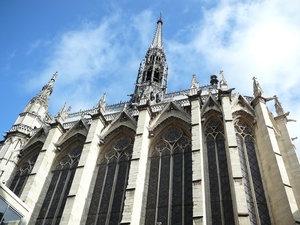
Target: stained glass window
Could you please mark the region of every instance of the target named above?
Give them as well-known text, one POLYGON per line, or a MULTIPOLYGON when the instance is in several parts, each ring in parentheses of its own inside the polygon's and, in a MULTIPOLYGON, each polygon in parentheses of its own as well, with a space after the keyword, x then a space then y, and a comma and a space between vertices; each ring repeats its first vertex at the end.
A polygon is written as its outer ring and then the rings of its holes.
POLYGON ((52 173, 53 173, 51 181, 36 222, 36 225, 45 224, 59 224, 60 222, 65 205, 71 186, 76 170, 80 157, 82 149, 82 146, 78 145, 70 150, 67 155, 62 158, 52 173))
POLYGON ((88 214, 86 224, 89 225, 101 224, 102 225, 116 225, 120 223, 122 218, 122 213, 124 204, 125 192, 128 179, 128 173, 129 171, 132 153, 132 140, 127 137, 122 137, 114 142, 111 147, 105 155, 105 157, 98 166, 98 171, 96 180, 95 185, 93 191, 91 202, 88 214))
POLYGON ((38 153, 36 153, 26 162, 22 164, 21 165, 19 169, 15 175, 12 182, 10 186, 10 189, 18 196, 20 196, 23 189, 30 174, 37 159, 38 155, 38 153))
POLYGON ((188 225, 193 223, 193 212, 192 189, 192 159, 190 137, 186 135, 180 130, 175 128, 166 131, 158 142, 154 146, 154 150, 150 158, 150 168, 148 192, 147 198, 145 225, 162 224, 186 224, 188 225))
POLYGON ((254 133, 247 124, 242 121, 238 120, 235 123, 235 129, 237 136, 237 142, 242 173, 243 178, 242 179, 246 196, 247 204, 249 215, 251 225, 262 224, 271 224, 267 203, 265 195, 261 176, 254 143, 254 133))
POLYGON ((205 131, 207 152, 208 165, 209 181, 210 198, 211 216, 212 224, 234 224, 234 219, 232 199, 231 195, 230 180, 228 169, 227 157, 225 143, 224 135, 224 131, 223 127, 220 122, 216 120, 211 120, 208 124, 205 131))

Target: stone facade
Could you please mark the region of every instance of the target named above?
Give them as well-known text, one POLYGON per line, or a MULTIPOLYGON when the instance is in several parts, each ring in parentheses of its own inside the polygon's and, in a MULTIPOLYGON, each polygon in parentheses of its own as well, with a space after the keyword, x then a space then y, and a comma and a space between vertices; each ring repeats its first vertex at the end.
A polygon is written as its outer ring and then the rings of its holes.
POLYGON ((154 38, 140 67, 134 92, 128 102, 112 105, 106 105, 105 94, 95 108, 73 113, 64 107, 53 118, 48 112, 48 102, 57 74, 43 88, 40 93, 29 102, 1 143, 0 157, 1 205, 5 201, 22 220, 10 217, 3 210, 0 220, 12 224, 161 224, 300 224, 300 164, 286 126, 289 113, 285 113, 277 97, 265 98, 262 89, 255 77, 253 83, 253 97, 234 93, 234 88, 229 89, 222 70, 220 73, 220 83, 216 75, 211 76, 210 85, 200 87, 194 74, 189 89, 172 93, 166 93, 168 72, 162 41, 162 20, 159 18, 154 38), (277 115, 273 117, 265 103, 274 99, 277 115))

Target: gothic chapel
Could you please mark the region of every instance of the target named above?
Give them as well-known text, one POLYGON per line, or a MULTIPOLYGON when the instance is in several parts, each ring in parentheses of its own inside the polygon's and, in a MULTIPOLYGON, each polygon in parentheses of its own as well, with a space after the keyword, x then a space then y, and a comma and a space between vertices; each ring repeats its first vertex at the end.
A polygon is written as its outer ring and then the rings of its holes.
POLYGON ((277 97, 266 98, 256 78, 253 78, 253 96, 246 96, 233 92, 234 88, 229 88, 222 70, 219 77, 215 75, 210 76, 210 85, 200 87, 194 74, 191 80, 191 86, 187 89, 167 94, 168 76, 168 69, 162 41, 162 28, 163 22, 161 18, 157 21, 157 28, 152 42, 139 68, 134 91, 127 102, 107 106, 105 93, 95 108, 73 113, 65 106, 53 117, 48 112, 48 102, 57 76, 57 72, 42 89, 38 95, 31 99, 0 143, 0 224, 73 225, 130 225, 200 225, 204 224, 223 225, 239 224, 244 225, 285 225, 300 224, 300 164, 286 125, 290 121, 277 97), (274 101, 277 115, 273 116, 266 105, 266 101, 274 101))

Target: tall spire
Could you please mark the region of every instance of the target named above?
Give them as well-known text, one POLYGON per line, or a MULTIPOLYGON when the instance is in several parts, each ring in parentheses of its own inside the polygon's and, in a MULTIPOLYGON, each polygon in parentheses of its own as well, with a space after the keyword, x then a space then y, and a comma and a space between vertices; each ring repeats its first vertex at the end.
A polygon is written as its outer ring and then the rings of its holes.
POLYGON ((46 101, 47 101, 52 93, 53 89, 53 85, 58 75, 58 72, 54 73, 51 79, 48 83, 48 84, 43 87, 41 91, 38 95, 38 96, 36 97, 41 98, 46 101))
POLYGON ((53 90, 53 86, 58 74, 57 75, 57 71, 52 77, 48 83, 42 89, 39 94, 32 98, 31 100, 26 106, 22 113, 20 113, 16 121, 10 130, 9 135, 11 134, 13 135, 16 131, 20 134, 22 134, 29 135, 32 130, 36 128, 40 128, 43 124, 47 116, 48 106, 48 101, 51 94, 53 90))
POLYGON ((48 109, 48 102, 49 98, 53 91, 53 86, 56 79, 58 75, 57 71, 52 77, 48 83, 44 86, 43 87, 39 94, 38 94, 29 102, 25 108, 24 112, 28 112, 39 115, 40 116, 43 118, 45 114, 48 109))
POLYGON ((157 28, 151 45, 152 48, 163 48, 162 41, 162 23, 163 25, 162 17, 162 13, 160 13, 160 18, 157 22, 157 28))
POLYGON ((135 104, 139 104, 140 100, 145 99, 149 100, 151 104, 159 103, 163 98, 166 92, 167 86, 167 80, 168 70, 167 66, 165 53, 163 48, 162 39, 162 25, 163 23, 162 18, 162 14, 160 14, 160 18, 157 22, 157 26, 155 34, 152 42, 146 54, 145 59, 141 62, 135 86, 134 94, 132 94, 131 103, 135 104))

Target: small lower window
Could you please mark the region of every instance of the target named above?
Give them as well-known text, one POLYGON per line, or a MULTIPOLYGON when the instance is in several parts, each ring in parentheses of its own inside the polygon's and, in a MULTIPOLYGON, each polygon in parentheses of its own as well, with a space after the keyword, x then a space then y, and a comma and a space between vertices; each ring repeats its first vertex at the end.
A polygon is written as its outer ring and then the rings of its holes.
POLYGON ((16 225, 20 224, 22 217, 19 213, 16 212, 13 207, 6 202, 1 198, 0 199, 0 224, 7 225, 16 225))

